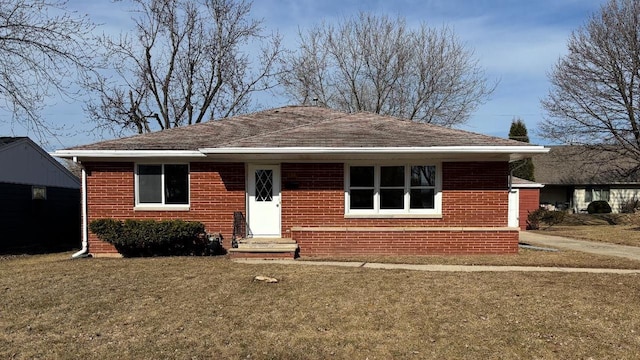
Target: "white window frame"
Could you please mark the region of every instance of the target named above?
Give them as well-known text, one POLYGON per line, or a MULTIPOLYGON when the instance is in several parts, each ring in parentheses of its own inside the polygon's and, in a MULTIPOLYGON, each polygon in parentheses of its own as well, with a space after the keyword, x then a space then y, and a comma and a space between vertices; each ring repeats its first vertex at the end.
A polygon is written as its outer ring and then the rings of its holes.
POLYGON ((143 210, 147 211, 151 210, 166 211, 186 211, 190 210, 191 194, 191 187, 190 185, 191 181, 190 176, 191 172, 189 163, 174 162, 156 163, 139 162, 134 164, 135 180, 135 195, 134 193, 135 201, 134 210, 143 210), (188 200, 187 204, 165 204, 165 165, 187 165, 187 188, 188 200), (139 200, 139 165, 161 166, 161 193, 162 203, 141 203, 139 200))
MULTIPOLYGON (((414 162, 408 163, 352 163, 344 164, 344 201, 345 217, 433 217, 442 218, 442 167, 440 162, 426 162, 422 163, 414 162), (411 166, 435 166, 436 172, 436 180, 434 192, 434 209, 410 209, 410 202, 411 180, 411 166), (381 168, 387 166, 404 166, 405 175, 404 196, 404 205, 403 209, 380 209, 380 178, 381 168), (374 167, 374 190, 373 209, 350 209, 350 166, 367 166, 374 167)), ((415 186, 412 188, 421 188, 415 186)))

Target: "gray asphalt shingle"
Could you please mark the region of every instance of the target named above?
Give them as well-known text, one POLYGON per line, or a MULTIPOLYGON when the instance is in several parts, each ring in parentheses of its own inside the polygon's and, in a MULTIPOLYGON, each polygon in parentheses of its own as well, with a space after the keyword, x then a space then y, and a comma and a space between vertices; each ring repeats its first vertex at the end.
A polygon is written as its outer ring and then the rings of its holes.
POLYGON ((526 146, 531 144, 428 124, 418 123, 393 117, 364 112, 350 114, 322 107, 304 106, 288 106, 189 126, 75 147, 72 150, 195 150, 203 148, 267 148, 290 147, 324 147, 333 148, 356 147, 423 147, 446 146, 526 146))

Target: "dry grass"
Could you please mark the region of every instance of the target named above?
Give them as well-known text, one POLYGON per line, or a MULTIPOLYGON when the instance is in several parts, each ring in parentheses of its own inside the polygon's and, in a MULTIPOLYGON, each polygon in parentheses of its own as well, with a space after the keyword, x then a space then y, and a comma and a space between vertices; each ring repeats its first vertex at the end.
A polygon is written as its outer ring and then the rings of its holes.
POLYGON ((0 358, 72 358, 105 359, 135 358, 218 359, 322 359, 457 358, 461 359, 536 358, 604 358, 631 359, 640 357, 640 309, 637 304, 640 287, 640 277, 633 275, 614 275, 547 273, 440 273, 303 266, 235 264, 223 258, 89 259, 71 261, 66 254, 8 258, 0 262, 0 358), (254 275, 274 276, 282 281, 278 285, 251 281, 254 275))
POLYGON ((578 226, 555 226, 545 230, 539 231, 544 234, 562 236, 578 239, 611 243, 632 246, 640 246, 640 226, 636 225, 582 225, 578 226))
POLYGON ((518 254, 510 255, 467 255, 445 256, 343 256, 321 257, 301 257, 300 261, 315 261, 319 260, 330 261, 349 261, 391 263, 424 264, 466 265, 525 266, 560 267, 632 269, 640 269, 640 262, 628 259, 606 256, 600 256, 576 251, 562 250, 555 252, 528 250, 521 249, 518 254))

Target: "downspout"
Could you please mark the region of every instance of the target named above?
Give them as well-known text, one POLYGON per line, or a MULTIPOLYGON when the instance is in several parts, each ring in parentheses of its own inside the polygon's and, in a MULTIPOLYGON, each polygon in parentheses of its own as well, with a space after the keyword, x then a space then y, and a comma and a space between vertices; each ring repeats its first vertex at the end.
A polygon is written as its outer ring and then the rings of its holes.
MULTIPOLYGON (((88 234, 87 201, 87 176, 85 168, 80 163, 81 167, 81 200, 82 224, 81 228, 82 234, 82 249, 72 255, 72 258, 83 258, 89 256, 88 247, 88 234)), ((74 157, 73 160, 76 164, 79 164, 77 157, 74 157)))

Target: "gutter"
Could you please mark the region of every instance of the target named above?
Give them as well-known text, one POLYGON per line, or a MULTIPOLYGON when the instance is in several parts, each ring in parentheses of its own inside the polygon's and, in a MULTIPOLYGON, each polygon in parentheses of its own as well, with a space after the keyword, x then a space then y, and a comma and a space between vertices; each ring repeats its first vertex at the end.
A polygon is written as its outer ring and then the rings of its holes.
POLYGON ((201 154, 279 154, 372 154, 428 154, 432 153, 453 154, 510 154, 514 153, 531 154, 537 154, 546 153, 550 150, 542 146, 533 145, 529 146, 442 146, 420 147, 267 147, 267 148, 245 147, 199 148, 201 154))
MULTIPOLYGON (((82 249, 71 256, 73 259, 78 258, 83 258, 91 256, 88 251, 88 222, 87 213, 88 215, 87 206, 87 178, 86 169, 81 164, 81 192, 82 224, 81 228, 82 230, 82 249)), ((73 158, 74 163, 78 163, 77 156, 73 158)))
POLYGON ((167 158, 205 158, 209 155, 297 155, 325 155, 400 154, 408 155, 413 154, 419 155, 430 154, 440 155, 463 154, 479 154, 488 155, 495 154, 510 155, 514 154, 525 155, 531 155, 547 153, 550 149, 535 145, 529 146, 442 146, 420 147, 236 147, 202 148, 195 150, 60 150, 53 152, 51 156, 66 158, 116 159, 123 158, 133 159, 166 157, 167 158))
POLYGON ((156 158, 160 157, 175 158, 203 158, 207 156, 199 151, 189 150, 59 150, 50 154, 53 156, 63 158, 96 158, 100 159, 119 158, 156 158))

